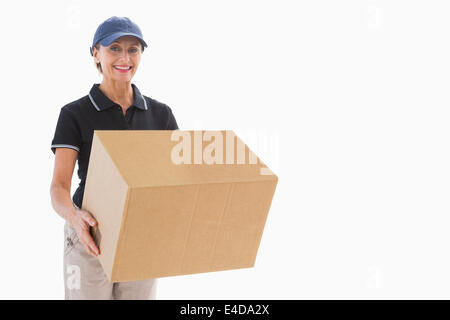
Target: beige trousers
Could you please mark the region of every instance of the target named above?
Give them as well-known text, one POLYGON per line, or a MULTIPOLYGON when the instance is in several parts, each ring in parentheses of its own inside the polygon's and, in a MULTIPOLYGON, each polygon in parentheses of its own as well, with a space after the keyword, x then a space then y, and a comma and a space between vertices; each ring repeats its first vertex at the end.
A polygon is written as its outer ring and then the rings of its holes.
POLYGON ((65 300, 72 300, 98 299, 107 300, 151 300, 156 299, 157 279, 152 279, 124 282, 110 283, 97 257, 89 255, 80 241, 74 229, 66 222, 64 228, 64 272, 65 300))

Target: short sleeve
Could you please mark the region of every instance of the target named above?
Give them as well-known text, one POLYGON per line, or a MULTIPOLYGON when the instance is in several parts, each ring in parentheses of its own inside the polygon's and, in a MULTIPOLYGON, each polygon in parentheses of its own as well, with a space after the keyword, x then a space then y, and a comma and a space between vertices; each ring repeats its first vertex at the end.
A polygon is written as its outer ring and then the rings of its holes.
POLYGON ((81 133, 74 114, 70 111, 63 107, 60 112, 55 131, 53 139, 51 143, 51 149, 54 154, 56 149, 57 148, 70 148, 80 152, 82 141, 81 137, 81 133))
POLYGON ((168 121, 167 123, 166 130, 177 130, 179 129, 175 118, 170 107, 167 106, 167 107, 169 111, 168 121))

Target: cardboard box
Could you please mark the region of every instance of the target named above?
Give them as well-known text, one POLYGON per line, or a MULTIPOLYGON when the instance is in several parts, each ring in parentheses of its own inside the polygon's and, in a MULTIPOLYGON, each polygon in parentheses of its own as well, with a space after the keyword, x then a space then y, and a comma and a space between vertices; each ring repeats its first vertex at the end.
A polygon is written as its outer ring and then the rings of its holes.
POLYGON ((253 267, 278 179, 232 131, 133 130, 95 130, 94 134, 82 208, 90 212, 98 220, 99 226, 93 236, 102 253, 98 257, 110 282, 118 282, 253 267))

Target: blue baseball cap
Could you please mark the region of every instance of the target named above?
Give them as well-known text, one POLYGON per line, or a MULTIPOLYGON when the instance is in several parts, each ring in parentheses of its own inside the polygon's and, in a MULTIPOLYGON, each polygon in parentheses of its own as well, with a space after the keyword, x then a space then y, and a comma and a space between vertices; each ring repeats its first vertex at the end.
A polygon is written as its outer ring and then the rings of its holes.
POLYGON ((137 37, 144 47, 147 47, 147 45, 143 38, 142 32, 141 31, 137 24, 136 24, 126 17, 121 17, 113 16, 101 23, 98 27, 95 33, 92 45, 90 48, 91 57, 93 54, 93 47, 99 42, 103 46, 108 46, 120 37, 127 35, 137 37))

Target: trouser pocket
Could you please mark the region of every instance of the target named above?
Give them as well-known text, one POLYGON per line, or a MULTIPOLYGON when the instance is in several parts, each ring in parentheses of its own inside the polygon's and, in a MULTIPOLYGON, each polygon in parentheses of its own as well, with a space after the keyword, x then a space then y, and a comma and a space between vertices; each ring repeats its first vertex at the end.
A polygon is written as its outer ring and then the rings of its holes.
POLYGON ((73 248, 76 245, 79 240, 76 232, 66 221, 64 228, 64 254, 68 254, 73 248))

